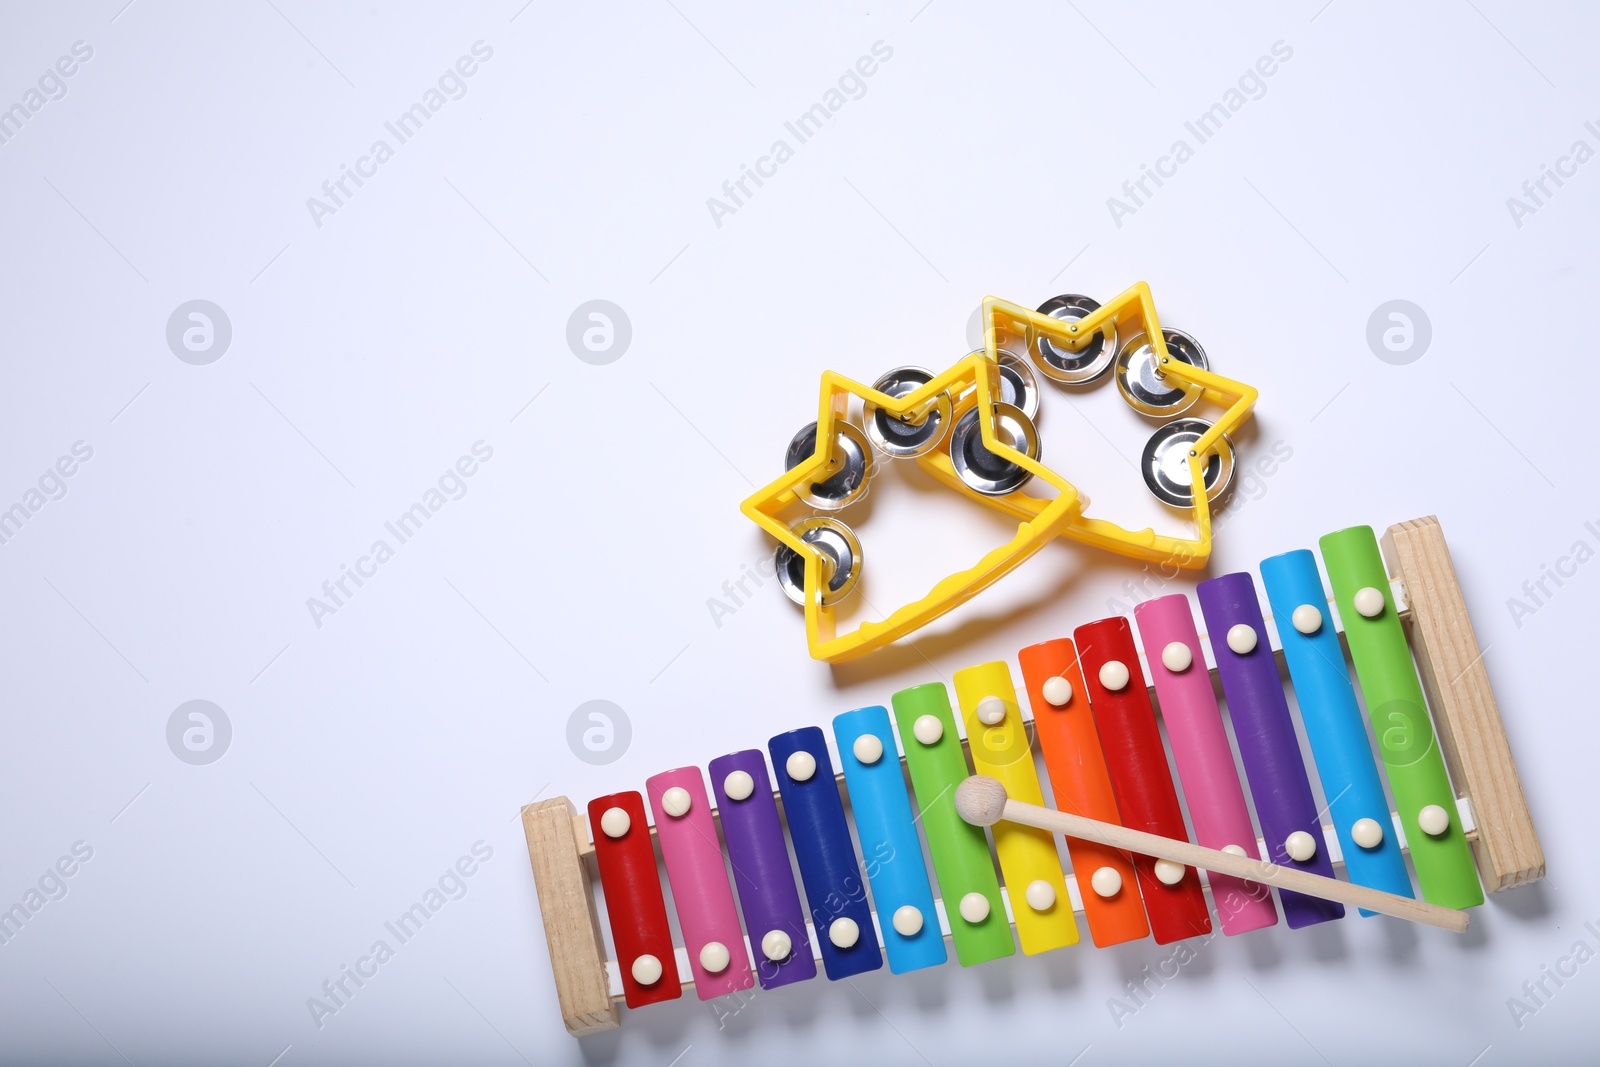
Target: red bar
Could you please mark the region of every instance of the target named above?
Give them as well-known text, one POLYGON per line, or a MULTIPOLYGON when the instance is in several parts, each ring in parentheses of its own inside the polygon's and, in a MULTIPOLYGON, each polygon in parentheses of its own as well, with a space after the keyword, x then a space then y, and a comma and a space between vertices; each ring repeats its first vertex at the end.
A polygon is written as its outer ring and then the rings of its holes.
POLYGON ((642 795, 634 790, 593 799, 586 809, 608 916, 628 1008, 680 998, 682 992, 668 918, 642 795), (646 954, 654 956, 661 964, 661 977, 649 986, 641 985, 632 974, 633 961, 646 954), (614 839, 602 830, 602 817, 610 808, 619 808, 629 816, 628 832, 614 839))
MULTIPOLYGON (((1129 623, 1119 616, 1079 626, 1074 633, 1092 710, 1124 826, 1178 840, 1189 840, 1129 623), (1100 680, 1102 668, 1111 661, 1120 661, 1127 669, 1130 681, 1119 691, 1108 690, 1100 680)), ((1135 853, 1134 865, 1155 941, 1162 944, 1210 933, 1212 924, 1196 870, 1187 866, 1179 883, 1169 886, 1156 878, 1154 859, 1135 853)))

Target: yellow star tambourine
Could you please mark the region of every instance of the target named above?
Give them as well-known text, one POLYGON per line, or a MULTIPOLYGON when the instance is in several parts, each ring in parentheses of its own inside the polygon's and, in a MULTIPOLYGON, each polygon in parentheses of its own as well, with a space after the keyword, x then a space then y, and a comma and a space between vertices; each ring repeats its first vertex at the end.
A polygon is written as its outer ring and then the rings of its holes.
MULTIPOLYGON (((1208 468, 1217 459, 1219 444, 1232 455, 1227 435, 1244 423, 1258 398, 1257 389, 1172 357, 1147 284, 1140 281, 1113 300, 1073 320, 1054 317, 990 296, 981 302, 985 346, 914 389, 897 397, 825 370, 811 454, 742 502, 740 510, 803 561, 803 577, 793 592, 804 608, 811 657, 831 663, 850 660, 906 636, 980 593, 1059 536, 1141 560, 1193 569, 1205 566, 1212 548, 1208 468), (972 567, 941 579, 925 596, 839 635, 829 590, 838 586, 841 553, 799 528, 833 520, 809 518, 791 528, 778 515, 839 471, 834 445, 844 426, 859 436, 849 417, 852 396, 909 425, 938 415, 953 422, 974 409, 982 447, 1004 464, 1012 464, 1057 490, 1051 499, 1020 492, 977 492, 957 468, 950 448, 938 448, 915 456, 915 462, 946 487, 1019 520, 1013 539, 985 553, 972 567), (1187 404, 1203 398, 1225 412, 1187 445, 1188 486, 1204 488, 1187 493, 1195 536, 1180 539, 1146 528, 1138 532, 1084 513, 1085 502, 1072 482, 1037 459, 1036 438, 1022 449, 1009 421, 1020 413, 1003 402, 1001 369, 1002 339, 1018 339, 1033 353, 1041 340, 1069 353, 1084 349, 1107 326, 1126 336, 1128 327, 1143 334, 1156 378, 1184 392, 1187 404)), ((860 570, 859 544, 849 559, 852 580, 860 570)))

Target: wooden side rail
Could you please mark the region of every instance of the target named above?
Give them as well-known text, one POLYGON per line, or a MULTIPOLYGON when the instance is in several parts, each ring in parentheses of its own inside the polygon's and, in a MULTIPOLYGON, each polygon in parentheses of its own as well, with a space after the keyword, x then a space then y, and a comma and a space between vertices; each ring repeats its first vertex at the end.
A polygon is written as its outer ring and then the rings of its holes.
POLYGON ((1390 575, 1403 581, 1409 608, 1405 621, 1442 751, 1456 791, 1469 799, 1479 834, 1473 849, 1483 885, 1490 893, 1540 879, 1545 873, 1545 858, 1532 820, 1449 549, 1436 517, 1430 516, 1391 525, 1381 540, 1390 575))
POLYGON ((591 876, 574 831, 577 810, 565 796, 525 805, 522 816, 560 1008, 568 1031, 578 1037, 614 1029, 620 1025, 619 1011, 611 996, 606 971, 607 952, 599 924, 591 876))

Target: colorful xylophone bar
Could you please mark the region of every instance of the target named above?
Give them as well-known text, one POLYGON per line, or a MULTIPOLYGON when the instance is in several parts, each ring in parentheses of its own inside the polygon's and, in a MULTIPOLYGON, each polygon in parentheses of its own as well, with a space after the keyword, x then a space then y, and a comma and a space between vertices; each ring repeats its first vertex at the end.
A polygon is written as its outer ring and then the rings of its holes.
MULTIPOLYGON (((1012 798, 1043 805, 1044 788, 1009 666, 997 661, 956 671, 954 684, 966 742, 942 683, 896 692, 891 704, 848 711, 832 721, 839 775, 822 729, 810 726, 771 738, 766 756, 754 748, 710 761, 714 812, 699 768, 668 770, 646 781, 653 828, 637 791, 594 799, 584 822, 564 797, 525 807, 523 816, 562 1009, 570 1031, 580 1035, 617 1026, 616 997, 631 1007, 677 998, 689 981, 701 999, 807 980, 822 968, 834 980, 882 967, 901 973, 945 962, 947 935, 962 966, 1076 944, 1080 909, 1096 946, 1153 936, 1160 944, 1210 932, 1206 886, 1228 936, 1276 924, 1279 910, 1266 887, 1068 838, 1069 877, 1050 833, 1006 822, 992 826, 994 845, 954 812, 954 788, 973 771, 998 779, 1012 798), (585 858, 594 854, 617 957, 608 967, 585 858), (674 948, 650 835, 657 839, 686 949, 674 948), (840 780, 852 801, 855 839, 841 799, 840 780), (715 817, 734 874, 730 887, 715 817), (919 822, 933 866, 924 864, 919 822)), ((1160 597, 1134 610, 1145 666, 1127 619, 1103 619, 1018 654, 1039 751, 1058 809, 1188 841, 1177 794, 1181 783, 1199 843, 1332 877, 1338 859, 1351 882, 1412 896, 1401 845, 1409 846, 1423 899, 1457 909, 1482 903, 1480 875, 1492 891, 1543 876, 1543 858, 1436 520, 1398 524, 1386 536, 1399 581, 1391 587, 1373 530, 1358 526, 1320 541, 1333 598, 1326 596, 1313 553, 1302 549, 1263 562, 1264 586, 1332 825, 1323 827, 1253 577, 1238 572, 1199 584, 1199 609, 1211 639, 1203 641, 1185 596, 1160 597), (1399 811, 1391 815, 1335 626, 1340 622, 1399 811), (1217 698, 1220 684, 1245 776, 1240 781, 1217 698), (1161 705, 1179 781, 1171 777, 1151 695, 1161 705)), ((1343 906, 1284 890, 1276 895, 1290 928, 1342 918, 1343 906)))

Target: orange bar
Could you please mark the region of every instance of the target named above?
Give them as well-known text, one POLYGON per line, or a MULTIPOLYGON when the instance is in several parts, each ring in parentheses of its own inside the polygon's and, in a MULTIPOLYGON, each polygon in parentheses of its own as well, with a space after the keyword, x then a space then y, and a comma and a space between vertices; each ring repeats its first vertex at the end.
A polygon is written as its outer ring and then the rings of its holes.
MULTIPOLYGON (((1121 820, 1088 699, 1075 646, 1068 637, 1026 647, 1019 652, 1019 660, 1034 719, 1036 734, 1059 810, 1121 825, 1121 820), (1051 696, 1063 701, 1058 706, 1045 697, 1048 682, 1051 696)), ((1132 862, 1126 852, 1068 836, 1067 845, 1094 945, 1102 947, 1146 937, 1149 929, 1132 862), (1106 869, 1114 872, 1121 889, 1105 897, 1094 886, 1096 873, 1106 869)), ((1099 876, 1103 889, 1110 876, 1103 874, 1099 876)))

